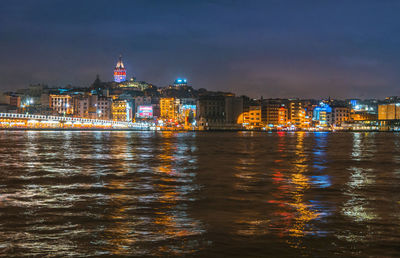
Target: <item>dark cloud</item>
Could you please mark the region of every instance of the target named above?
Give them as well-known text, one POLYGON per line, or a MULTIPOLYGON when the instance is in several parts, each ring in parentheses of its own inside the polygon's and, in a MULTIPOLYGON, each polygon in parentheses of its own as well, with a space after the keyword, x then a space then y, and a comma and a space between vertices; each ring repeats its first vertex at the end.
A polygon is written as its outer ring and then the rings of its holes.
POLYGON ((178 76, 186 76, 196 88, 204 87, 213 90, 226 90, 257 97, 327 97, 381 97, 399 94, 400 43, 398 14, 400 3, 393 1, 291 1, 280 0, 254 1, 106 1, 15 0, 0 2, 0 89, 6 90, 26 86, 30 83, 45 82, 51 85, 88 85, 98 73, 103 80, 111 80, 113 67, 119 54, 123 54, 129 75, 162 86, 166 85, 178 76))

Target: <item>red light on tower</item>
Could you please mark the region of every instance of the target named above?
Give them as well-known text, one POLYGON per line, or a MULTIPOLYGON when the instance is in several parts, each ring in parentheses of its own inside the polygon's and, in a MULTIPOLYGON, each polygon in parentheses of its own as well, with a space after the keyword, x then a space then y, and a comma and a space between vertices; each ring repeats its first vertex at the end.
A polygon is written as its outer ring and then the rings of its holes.
POLYGON ((122 56, 120 56, 116 66, 114 70, 114 81, 117 82, 121 82, 126 81, 126 70, 122 61, 122 56))

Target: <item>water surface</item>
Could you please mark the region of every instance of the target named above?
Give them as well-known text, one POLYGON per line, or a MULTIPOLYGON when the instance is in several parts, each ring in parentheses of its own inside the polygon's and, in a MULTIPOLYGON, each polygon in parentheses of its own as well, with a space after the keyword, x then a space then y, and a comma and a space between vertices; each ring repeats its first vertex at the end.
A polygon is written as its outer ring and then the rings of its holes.
POLYGON ((33 131, 21 132, 1 131, 0 136, 0 256, 128 256, 271 257, 316 256, 320 257, 347 256, 355 257, 400 256, 400 135, 393 133, 305 133, 207 132, 45 132, 33 131))

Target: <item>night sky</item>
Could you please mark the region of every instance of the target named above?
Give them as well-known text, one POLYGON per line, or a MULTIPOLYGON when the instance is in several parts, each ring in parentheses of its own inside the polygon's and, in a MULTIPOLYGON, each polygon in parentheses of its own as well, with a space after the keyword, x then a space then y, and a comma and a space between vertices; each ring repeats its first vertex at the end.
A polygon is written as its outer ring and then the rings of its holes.
POLYGON ((240 1, 173 0, 151 1, 81 1, 1 0, 0 5, 0 90, 10 90, 27 87, 30 83, 44 83, 50 86, 64 86, 68 84, 87 87, 99 73, 102 81, 111 81, 113 69, 121 53, 129 76, 160 86, 170 85, 177 76, 186 77, 194 88, 229 91, 254 97, 337 97, 341 98, 352 97, 367 98, 400 95, 400 1, 377 0, 315 1, 254 0, 240 1))

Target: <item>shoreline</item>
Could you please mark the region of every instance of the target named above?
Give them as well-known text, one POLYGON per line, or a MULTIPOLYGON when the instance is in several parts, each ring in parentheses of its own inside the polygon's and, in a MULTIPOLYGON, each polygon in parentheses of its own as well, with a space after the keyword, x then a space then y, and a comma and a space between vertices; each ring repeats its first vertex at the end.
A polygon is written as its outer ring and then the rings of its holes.
POLYGON ((317 133, 322 132, 338 133, 339 132, 388 132, 395 133, 399 131, 391 130, 314 130, 316 131, 310 130, 258 130, 236 129, 222 129, 200 130, 172 130, 168 129, 162 130, 140 129, 106 129, 94 128, 88 129, 76 128, 0 128, 0 131, 78 131, 83 132, 81 131, 94 132, 114 132, 112 131, 121 132, 161 132, 165 131, 172 132, 252 132, 273 133, 284 132, 288 133, 301 132, 317 133))

